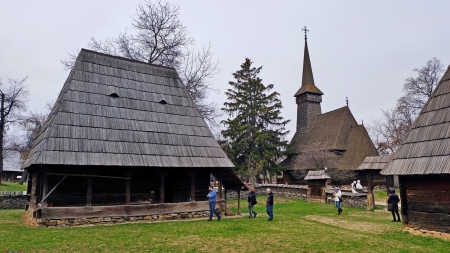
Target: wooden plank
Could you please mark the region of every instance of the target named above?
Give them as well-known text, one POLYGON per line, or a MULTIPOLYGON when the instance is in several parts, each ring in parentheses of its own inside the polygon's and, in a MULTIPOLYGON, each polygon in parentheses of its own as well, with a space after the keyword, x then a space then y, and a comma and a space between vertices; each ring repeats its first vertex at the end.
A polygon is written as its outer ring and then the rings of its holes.
POLYGON ((450 214, 438 213, 431 213, 423 212, 409 211, 408 217, 410 221, 420 222, 425 223, 433 222, 435 223, 439 223, 443 226, 450 226, 450 214))
POLYGON ((408 185, 408 187, 406 191, 406 197, 408 201, 427 202, 450 202, 450 191, 427 190, 410 190, 408 185))
POLYGON ((408 206, 410 211, 426 212, 431 213, 445 213, 450 214, 450 202, 423 202, 411 201, 412 200, 408 201, 408 206))
POLYGON ((132 179, 128 177, 121 177, 105 176, 96 175, 80 174, 72 174, 56 173, 47 173, 47 175, 51 175, 70 176, 87 177, 105 178, 122 179, 132 179))
POLYGON ((131 185, 131 181, 132 180, 128 179, 126 181, 126 198, 125 203, 126 205, 130 205, 130 193, 131 185))
MULTIPOLYGON (((169 203, 165 203, 145 205, 133 205, 103 206, 79 207, 61 207, 43 208, 42 210, 43 218, 47 220, 50 219, 57 219, 80 218, 86 217, 87 218, 95 217, 132 216, 140 216, 161 214, 170 213, 193 212, 209 210, 209 201, 197 201, 195 202, 169 203)), ((218 200, 216 204, 218 206, 224 204, 224 200, 218 200)))

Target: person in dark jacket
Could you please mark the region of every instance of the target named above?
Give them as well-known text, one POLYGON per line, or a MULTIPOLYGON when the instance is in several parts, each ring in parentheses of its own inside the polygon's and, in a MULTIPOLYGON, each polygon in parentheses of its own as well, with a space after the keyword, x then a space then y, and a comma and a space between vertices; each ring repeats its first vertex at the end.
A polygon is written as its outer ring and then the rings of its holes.
POLYGON ((392 222, 397 222, 395 221, 401 222, 398 210, 398 204, 400 201, 399 195, 395 194, 395 189, 393 188, 389 188, 389 196, 387 197, 388 207, 388 211, 391 211, 393 218, 392 222), (397 221, 395 215, 395 213, 397 216, 397 221))
POLYGON ((252 214, 254 219, 255 218, 256 218, 257 213, 253 210, 254 205, 257 203, 256 199, 256 195, 255 191, 253 187, 250 187, 249 189, 248 200, 248 204, 249 214, 248 218, 252 218, 252 214))
POLYGON ((207 196, 207 197, 209 200, 209 209, 210 213, 208 221, 211 221, 213 216, 213 213, 217 215, 219 221, 221 220, 221 216, 220 215, 216 210, 216 202, 217 194, 213 187, 211 186, 209 186, 209 192, 207 196))
POLYGON ((269 217, 268 221, 272 221, 273 219, 273 211, 274 199, 273 194, 270 188, 267 188, 266 191, 267 195, 266 204, 266 211, 269 217))

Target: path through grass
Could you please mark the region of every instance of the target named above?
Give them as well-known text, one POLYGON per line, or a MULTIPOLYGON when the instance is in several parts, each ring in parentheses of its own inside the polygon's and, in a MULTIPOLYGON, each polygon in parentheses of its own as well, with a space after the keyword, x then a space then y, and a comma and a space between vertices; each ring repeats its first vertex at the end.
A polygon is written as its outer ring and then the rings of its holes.
MULTIPOLYGON (((107 226, 64 228, 33 228, 23 225, 22 217, 24 212, 20 210, 0 210, 0 251, 49 252, 207 252, 372 252, 448 252, 450 242, 439 239, 414 235, 402 231, 402 224, 390 222, 390 214, 380 210, 370 211, 344 207, 343 215, 336 215, 335 206, 277 197, 274 211, 275 219, 271 222, 267 222, 267 216, 264 212, 264 200, 261 196, 256 207, 258 214, 257 219, 241 218, 225 218, 221 221, 208 222, 204 220, 172 222, 129 224, 107 226)), ((236 210, 236 202, 231 202, 232 209, 236 210)))

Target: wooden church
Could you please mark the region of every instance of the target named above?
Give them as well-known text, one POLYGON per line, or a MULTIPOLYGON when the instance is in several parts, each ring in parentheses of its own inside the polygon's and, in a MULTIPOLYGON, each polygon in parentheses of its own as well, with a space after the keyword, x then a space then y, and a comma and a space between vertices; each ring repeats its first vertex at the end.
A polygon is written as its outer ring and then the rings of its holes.
MULTIPOLYGON (((29 188, 30 200, 27 211, 39 222, 59 219, 65 220, 95 217, 139 217, 169 213, 186 213, 208 210, 207 192, 212 174, 219 182, 219 198, 223 187, 227 190, 238 190, 245 189, 244 183, 233 173, 234 166, 220 147, 186 90, 175 69, 108 55, 82 49, 37 140, 24 164, 30 176, 29 188)), ((225 209, 225 199, 218 198, 218 208, 225 209)))
POLYGON ((348 105, 326 113, 322 113, 321 106, 323 92, 315 85, 310 59, 306 35, 305 37, 304 60, 303 65, 302 84, 299 90, 294 95, 297 106, 297 111, 296 132, 290 143, 290 155, 280 164, 286 168, 283 172, 283 183, 290 184, 306 184, 304 177, 299 171, 306 171, 320 168, 312 168, 305 163, 300 162, 299 157, 307 153, 317 150, 325 151, 336 155, 337 160, 331 169, 348 170, 356 170, 366 157, 379 155, 364 126, 357 123, 348 106, 348 105))
POLYGON ((394 154, 392 159, 380 173, 388 176, 399 175, 401 213, 403 223, 413 228, 450 233, 450 65, 446 72, 422 109, 414 122, 408 135, 399 148, 394 154))

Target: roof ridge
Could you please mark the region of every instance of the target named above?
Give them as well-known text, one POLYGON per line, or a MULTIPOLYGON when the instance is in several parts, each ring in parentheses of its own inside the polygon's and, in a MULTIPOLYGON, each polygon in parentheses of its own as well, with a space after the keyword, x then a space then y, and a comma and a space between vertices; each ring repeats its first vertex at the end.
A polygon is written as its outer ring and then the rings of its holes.
MULTIPOLYGON (((83 51, 89 53, 97 54, 103 56, 105 56, 117 59, 122 60, 148 65, 158 67, 175 70, 175 68, 156 64, 149 63, 133 59, 120 56, 112 55, 99 52, 83 48, 80 51, 80 53, 83 52, 83 51)), ((82 54, 79 54, 79 55, 80 56, 82 54)), ((83 62, 85 62, 84 60, 83 62)))

